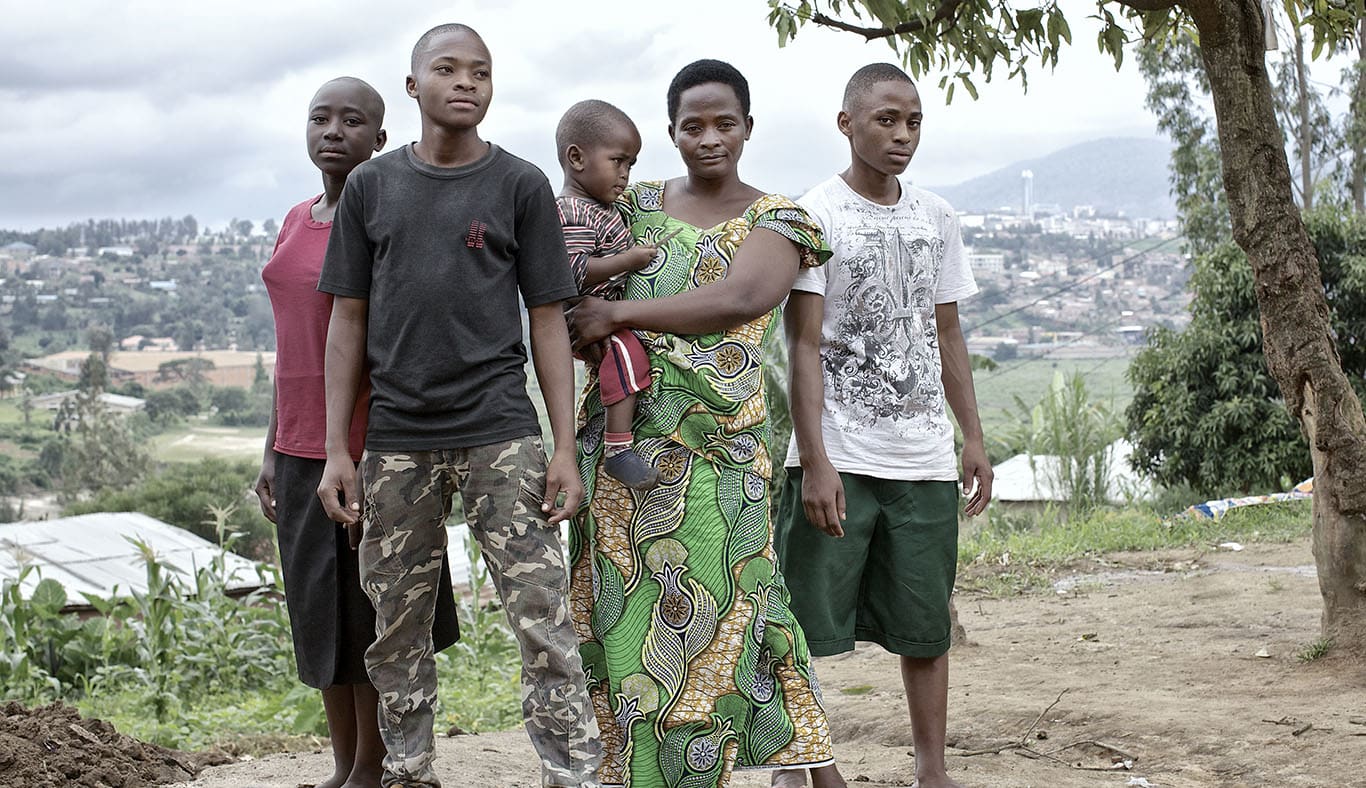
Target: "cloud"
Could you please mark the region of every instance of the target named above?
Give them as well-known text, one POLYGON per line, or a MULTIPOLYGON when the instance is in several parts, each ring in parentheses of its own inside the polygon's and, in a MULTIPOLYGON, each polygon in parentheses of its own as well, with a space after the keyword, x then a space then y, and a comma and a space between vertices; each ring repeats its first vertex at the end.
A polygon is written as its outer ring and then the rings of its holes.
MULTIPOLYGON (((421 136, 418 112, 403 88, 411 45, 424 30, 443 21, 464 21, 481 31, 495 57, 495 99, 481 134, 545 169, 553 184, 560 181, 553 146, 553 127, 566 107, 588 96, 613 102, 634 117, 645 144, 635 174, 652 178, 677 176, 683 169, 666 133, 665 90, 676 69, 700 57, 717 57, 734 63, 750 79, 757 127, 742 164, 742 177, 761 188, 796 194, 847 165, 847 145, 832 125, 846 75, 867 62, 891 58, 886 45, 808 26, 788 48, 778 49, 763 0, 692 0, 681 6, 656 7, 629 0, 593 0, 572 5, 513 0, 498 6, 466 0, 435 7, 421 0, 389 0, 380 6, 345 0, 250 0, 213 4, 147 0, 69 0, 63 4, 8 2, 0 35, 0 112, 16 152, 0 159, 0 225, 22 228, 99 216, 195 215, 205 224, 219 225, 230 217, 275 218, 320 187, 303 145, 305 103, 323 81, 345 73, 370 81, 385 97, 391 149, 421 136)), ((911 172, 918 183, 951 183, 1088 138, 1117 135, 1153 136, 1153 124, 1143 107, 1142 82, 1131 70, 1116 75, 1108 60, 1092 52, 1083 21, 1072 25, 1079 44, 1066 51, 1057 74, 1034 73, 1027 96, 1014 84, 980 85, 982 99, 945 105, 934 74, 920 80, 927 109, 925 138, 911 172)), ((1065 0, 1085 12, 1083 0, 1065 0)))
POLYGON ((305 67, 325 57, 345 57, 366 47, 371 23, 364 15, 328 13, 329 6, 318 2, 171 3, 157 0, 109 3, 86 2, 16 4, 6 11, 6 23, 0 32, 0 88, 29 94, 67 90, 141 90, 160 103, 174 104, 187 97, 224 91, 236 92, 267 84, 290 70, 305 67))

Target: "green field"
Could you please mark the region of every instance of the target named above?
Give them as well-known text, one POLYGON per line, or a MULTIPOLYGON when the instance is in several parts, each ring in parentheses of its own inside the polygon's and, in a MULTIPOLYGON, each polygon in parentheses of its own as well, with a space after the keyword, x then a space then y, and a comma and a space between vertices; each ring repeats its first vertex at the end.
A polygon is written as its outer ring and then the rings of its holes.
POLYGON ((1116 411, 1121 413, 1133 398, 1132 389, 1125 376, 1129 363, 1129 358, 1112 359, 1026 360, 1005 362, 995 371, 980 370, 973 374, 981 419, 988 441, 1018 416, 1015 396, 1032 406, 1044 396, 1056 372, 1067 376, 1079 371, 1084 377, 1091 400, 1098 402, 1109 400, 1116 411))
POLYGON ((204 458, 241 459, 260 459, 264 443, 265 429, 257 427, 228 427, 199 424, 186 424, 155 436, 149 442, 149 447, 154 459, 163 462, 192 462, 204 458))
POLYGON ((16 396, 0 400, 0 424, 18 424, 23 422, 23 417, 22 412, 19 407, 19 400, 16 396))
MULTIPOLYGON (((155 436, 148 442, 153 458, 162 462, 192 462, 204 458, 241 459, 259 460, 264 445, 265 429, 257 427, 227 427, 192 421, 155 436)), ((543 400, 532 367, 527 364, 528 392, 539 415, 548 452, 553 449, 549 423, 543 400)), ((5 404, 0 402, 0 423, 9 419, 5 404)), ((576 382, 581 388, 583 377, 582 368, 580 364, 576 382)), ((15 420, 20 419, 15 410, 15 420)))

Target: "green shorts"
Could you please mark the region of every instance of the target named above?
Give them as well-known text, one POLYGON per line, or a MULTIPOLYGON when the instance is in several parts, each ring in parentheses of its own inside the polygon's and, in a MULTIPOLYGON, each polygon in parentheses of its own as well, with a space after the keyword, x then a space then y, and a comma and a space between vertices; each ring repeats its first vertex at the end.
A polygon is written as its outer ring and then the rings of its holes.
POLYGON ((791 607, 805 633, 811 654, 823 657, 852 650, 856 640, 871 641, 896 654, 916 658, 935 658, 949 651, 951 634, 949 604, 956 573, 958 524, 958 491, 956 482, 887 480, 841 472, 846 498, 845 537, 835 539, 816 528, 807 520, 802 504, 802 470, 789 467, 776 525, 775 542, 783 575, 791 594, 791 607))

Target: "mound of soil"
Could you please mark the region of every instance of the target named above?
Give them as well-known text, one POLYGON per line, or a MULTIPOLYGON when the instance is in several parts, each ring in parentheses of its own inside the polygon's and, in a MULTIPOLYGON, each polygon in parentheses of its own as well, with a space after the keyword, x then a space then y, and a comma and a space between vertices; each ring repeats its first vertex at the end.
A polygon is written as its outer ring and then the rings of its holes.
POLYGON ((206 766, 230 760, 221 754, 185 753, 146 743, 120 733, 109 723, 96 719, 85 719, 73 708, 60 703, 29 709, 15 701, 0 705, 0 788, 29 788, 33 786, 78 786, 84 788, 134 788, 172 783, 193 777, 206 766))

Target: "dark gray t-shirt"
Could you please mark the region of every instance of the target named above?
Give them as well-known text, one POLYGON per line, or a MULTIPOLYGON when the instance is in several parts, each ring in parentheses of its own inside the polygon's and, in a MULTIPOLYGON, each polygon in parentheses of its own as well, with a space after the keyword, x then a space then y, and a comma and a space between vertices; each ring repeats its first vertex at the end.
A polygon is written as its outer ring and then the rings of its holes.
POLYGON ((371 396, 366 448, 393 451, 461 448, 486 445, 540 432, 538 417, 526 393, 525 352, 518 292, 529 307, 577 296, 552 190, 544 174, 533 165, 494 146, 482 160, 459 168, 437 168, 417 159, 409 145, 360 165, 347 179, 334 219, 318 289, 335 295, 369 300, 367 354, 370 370, 371 396))

